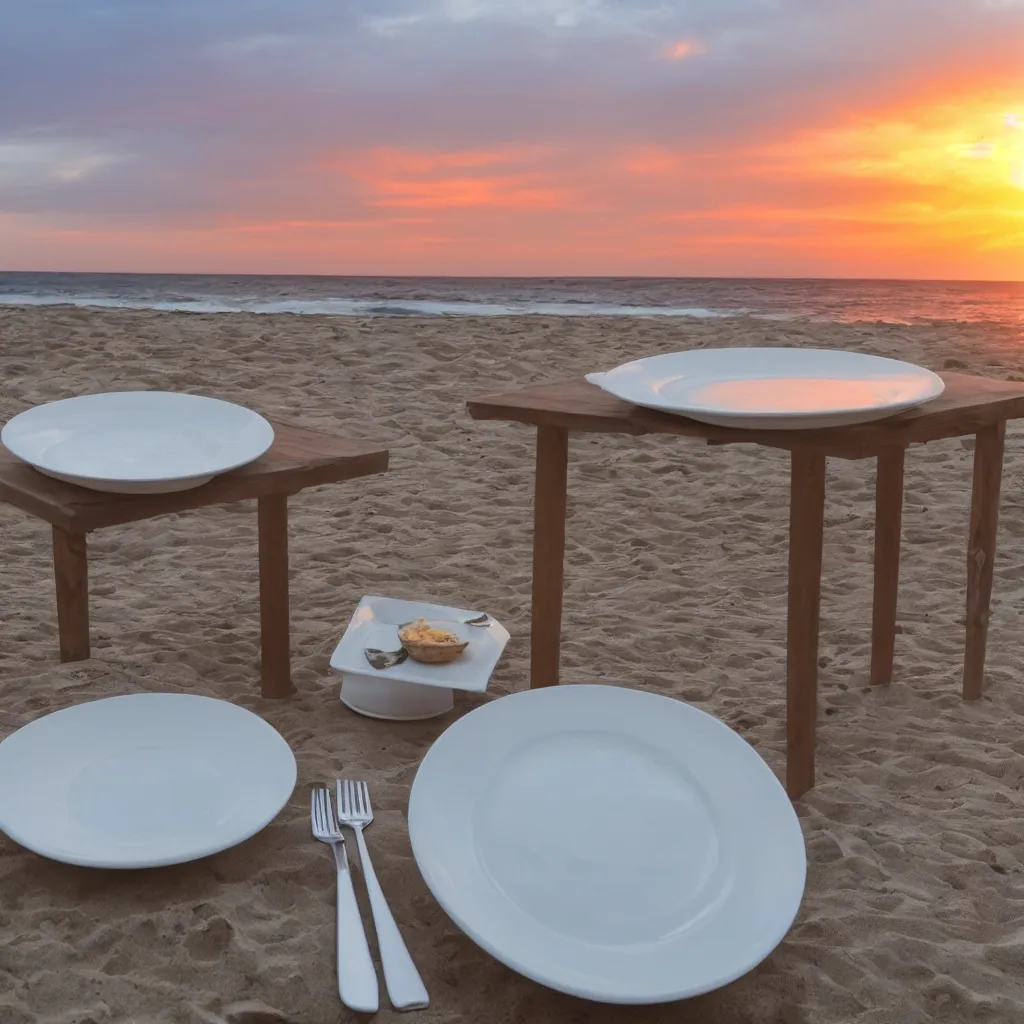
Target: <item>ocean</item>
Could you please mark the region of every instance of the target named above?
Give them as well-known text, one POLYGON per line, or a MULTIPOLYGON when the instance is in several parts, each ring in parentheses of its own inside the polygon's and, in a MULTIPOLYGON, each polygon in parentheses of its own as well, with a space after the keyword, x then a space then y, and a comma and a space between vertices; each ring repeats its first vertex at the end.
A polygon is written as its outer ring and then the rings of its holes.
POLYGON ((808 320, 822 322, 883 322, 907 324, 941 322, 1024 324, 1024 283, 807 279, 643 278, 460 278, 119 274, 0 272, 0 305, 72 305, 84 307, 117 307, 205 313, 238 312, 308 314, 347 316, 501 316, 505 315, 730 317, 746 315, 775 320, 808 320))

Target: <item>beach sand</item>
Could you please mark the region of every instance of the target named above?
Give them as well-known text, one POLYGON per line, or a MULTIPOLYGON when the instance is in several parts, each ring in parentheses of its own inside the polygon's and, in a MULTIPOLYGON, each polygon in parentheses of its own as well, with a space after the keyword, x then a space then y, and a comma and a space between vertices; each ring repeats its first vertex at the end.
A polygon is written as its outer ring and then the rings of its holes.
MULTIPOLYGON (((389 474, 304 492, 291 503, 294 700, 259 700, 256 520, 252 503, 205 509, 91 535, 93 660, 64 666, 58 662, 48 526, 0 505, 4 557, 0 607, 0 736, 46 712, 87 700, 129 692, 179 691, 226 698, 258 712, 283 733, 299 760, 299 786, 277 822, 241 847, 192 865, 138 873, 94 872, 51 863, 0 840, 0 1024, 119 1022, 318 1024, 356 1018, 339 1009, 334 972, 334 879, 329 853, 308 835, 308 786, 343 772, 369 780, 378 816, 368 836, 379 875, 433 998, 429 1010, 408 1017, 384 1008, 377 1019, 454 1024, 617 1024, 854 1024, 1016 1021, 1024 1016, 1024 690, 1021 686, 1024 584, 1024 432, 1010 424, 985 699, 965 705, 959 697, 971 451, 960 439, 912 449, 908 454, 898 643, 893 686, 868 690, 874 466, 869 462, 830 462, 822 614, 818 786, 797 804, 810 858, 805 901, 790 935, 758 969, 725 989, 682 1004, 641 1008, 602 1007, 547 991, 490 959, 451 924, 424 886, 411 857, 404 816, 411 782, 424 752, 455 716, 409 725, 364 719, 342 708, 327 662, 357 600, 366 592, 437 600, 491 611, 513 634, 487 695, 460 697, 455 715, 528 684, 533 432, 526 427, 470 421, 464 406, 471 396, 616 365, 627 358, 698 345, 784 344, 848 348, 997 377, 1024 377, 1020 332, 995 326, 810 325, 753 320, 367 319, 58 309, 0 310, 0 419, 45 401, 106 389, 180 389, 236 400, 272 417, 391 446, 389 474)), ((775 771, 783 771, 788 462, 784 453, 671 439, 589 437, 572 440, 563 679, 621 684, 681 698, 717 716, 754 744, 775 771)))

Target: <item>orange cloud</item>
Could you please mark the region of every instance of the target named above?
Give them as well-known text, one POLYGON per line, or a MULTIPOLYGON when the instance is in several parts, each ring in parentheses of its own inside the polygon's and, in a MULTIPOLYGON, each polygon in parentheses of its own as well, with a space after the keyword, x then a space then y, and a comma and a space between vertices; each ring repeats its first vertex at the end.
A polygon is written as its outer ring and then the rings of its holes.
MULTIPOLYGON (((378 230, 382 225, 382 219, 369 219, 333 220, 329 219, 315 220, 286 219, 263 221, 250 221, 233 218, 218 218, 216 228, 231 232, 256 233, 273 232, 352 230, 378 230)), ((386 223, 404 225, 430 223, 429 218, 417 217, 395 217, 387 219, 386 223)))
POLYGON ((398 207, 442 210, 466 207, 484 207, 518 209, 542 209, 568 203, 571 198, 570 190, 547 183, 538 168, 546 152, 534 146, 516 150, 476 150, 445 152, 428 152, 381 148, 362 154, 331 155, 322 165, 364 183, 369 192, 368 204, 375 207, 398 207))
POLYGON ((632 151, 625 159, 624 166, 627 172, 638 175, 665 175, 678 170, 682 158, 680 154, 664 147, 658 146, 647 146, 632 151))
POLYGON ((531 185, 527 177, 492 177, 466 178, 454 177, 436 181, 374 180, 370 183, 377 194, 372 205, 384 207, 431 208, 438 209, 474 206, 502 207, 513 209, 537 209, 561 205, 568 195, 561 189, 531 185))
POLYGON ((661 54, 663 58, 669 60, 682 60, 692 56, 706 53, 705 46, 696 40, 684 39, 672 43, 665 47, 661 54))

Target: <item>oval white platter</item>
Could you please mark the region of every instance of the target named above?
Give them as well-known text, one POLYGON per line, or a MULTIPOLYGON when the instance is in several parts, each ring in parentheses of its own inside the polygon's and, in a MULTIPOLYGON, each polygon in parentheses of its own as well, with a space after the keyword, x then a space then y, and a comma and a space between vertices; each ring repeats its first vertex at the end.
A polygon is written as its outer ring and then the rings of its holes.
POLYGON ((272 447, 274 429, 264 417, 239 405, 211 398, 173 392, 135 391, 80 396, 38 406, 13 417, 0 432, 0 441, 15 455, 44 474, 94 490, 127 494, 165 493, 198 487, 220 474, 254 461, 272 447))
POLYGON ((26 725, 0 742, 0 829, 20 845, 43 856, 66 863, 96 868, 147 868, 187 862, 227 849, 253 836, 273 820, 291 796, 296 782, 296 761, 287 743, 274 728, 255 714, 228 702, 196 695, 151 693, 100 699, 55 712, 26 725))
POLYGON ((587 380, 630 404, 681 415, 712 425, 751 429, 808 429, 857 424, 890 416, 939 397, 946 386, 940 377, 931 371, 902 361, 855 352, 817 349, 759 347, 753 348, 696 349, 640 359, 620 366, 610 372, 587 375, 587 380))
POLYGON ((565 685, 516 693, 473 710, 440 736, 421 763, 409 800, 409 829, 415 859, 429 888, 453 921, 486 951, 511 968, 544 985, 587 999, 624 1004, 668 1002, 716 989, 750 971, 780 943, 795 918, 805 886, 806 858, 801 828, 783 788, 755 750, 719 720, 675 699, 612 686, 565 685))

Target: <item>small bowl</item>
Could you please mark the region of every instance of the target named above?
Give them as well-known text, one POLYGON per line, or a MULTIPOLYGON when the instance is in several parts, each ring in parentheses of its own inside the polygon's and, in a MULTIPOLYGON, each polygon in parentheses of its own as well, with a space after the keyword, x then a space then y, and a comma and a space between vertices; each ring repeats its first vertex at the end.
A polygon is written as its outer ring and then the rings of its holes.
POLYGON ((462 642, 455 644, 411 643, 403 642, 402 646, 413 660, 427 664, 446 664, 455 661, 468 648, 468 642, 462 642))
POLYGON ((469 641, 462 641, 448 630, 442 631, 452 636, 453 640, 443 641, 435 641, 408 639, 408 631, 414 626, 427 626, 426 621, 421 619, 400 628, 398 634, 400 643, 414 661, 427 664, 446 664, 455 661, 469 647, 469 641))

